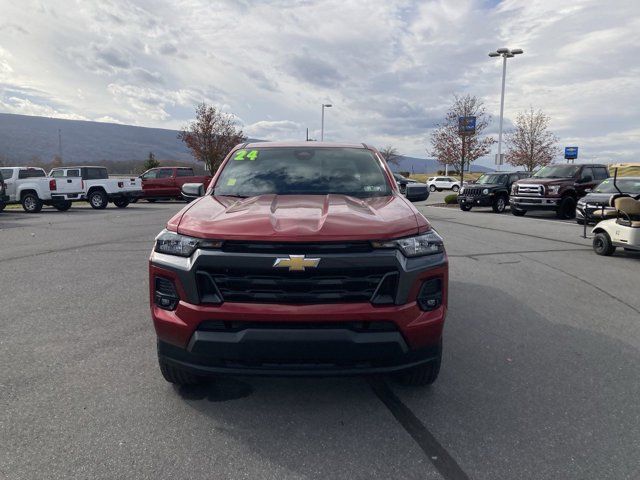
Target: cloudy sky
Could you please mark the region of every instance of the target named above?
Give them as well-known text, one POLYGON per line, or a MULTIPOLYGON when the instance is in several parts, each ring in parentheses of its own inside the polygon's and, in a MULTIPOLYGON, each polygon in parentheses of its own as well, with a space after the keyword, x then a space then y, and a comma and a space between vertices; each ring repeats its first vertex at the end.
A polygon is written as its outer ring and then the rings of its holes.
POLYGON ((77 0, 0 0, 0 112, 124 123, 151 127, 180 128, 192 117, 194 104, 205 100, 235 114, 250 136, 267 139, 304 139, 307 126, 314 137, 319 137, 321 103, 331 103, 335 106, 327 111, 325 139, 365 141, 377 146, 394 145, 404 154, 424 156, 431 128, 441 119, 454 93, 470 93, 482 97, 495 120, 491 131, 497 131, 502 60, 487 58, 488 51, 504 46, 524 49, 525 54, 509 61, 505 113, 507 127, 517 112, 533 106, 548 113, 562 145, 579 145, 581 160, 638 161, 640 134, 640 0, 448 0, 434 1, 294 0, 239 0, 217 1, 193 0, 77 0))

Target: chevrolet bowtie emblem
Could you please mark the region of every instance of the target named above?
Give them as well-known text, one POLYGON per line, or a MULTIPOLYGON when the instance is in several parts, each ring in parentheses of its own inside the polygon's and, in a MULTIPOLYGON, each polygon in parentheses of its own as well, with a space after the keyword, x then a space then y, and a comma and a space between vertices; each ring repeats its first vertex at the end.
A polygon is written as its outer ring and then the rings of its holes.
POLYGON ((320 258, 307 258, 303 255, 289 255, 288 258, 277 258, 272 266, 275 268, 287 268, 291 271, 303 271, 307 268, 313 268, 317 267, 320 261, 320 258))

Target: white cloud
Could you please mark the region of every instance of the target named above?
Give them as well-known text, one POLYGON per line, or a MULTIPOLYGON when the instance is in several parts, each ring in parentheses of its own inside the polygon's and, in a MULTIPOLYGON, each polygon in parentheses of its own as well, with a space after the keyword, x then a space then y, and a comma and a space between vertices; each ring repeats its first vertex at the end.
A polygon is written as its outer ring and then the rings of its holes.
POLYGON ((277 139, 303 138, 307 126, 312 136, 319 136, 320 104, 328 101, 335 105, 326 112, 325 138, 395 145, 406 154, 423 155, 431 128, 442 115, 455 92, 481 95, 497 121, 501 62, 487 58, 488 51, 503 46, 524 48, 526 54, 509 61, 505 113, 508 126, 517 112, 533 106, 549 113, 561 143, 579 144, 584 159, 636 160, 640 114, 635 105, 640 95, 640 4, 626 0, 559 2, 555 0, 401 0, 393 1, 325 0, 221 1, 112 0, 45 3, 0 1, 4 17, 12 20, 0 26, 0 110, 6 112, 84 118, 170 128, 182 126, 193 116, 193 105, 204 100, 239 116, 250 136, 277 139))

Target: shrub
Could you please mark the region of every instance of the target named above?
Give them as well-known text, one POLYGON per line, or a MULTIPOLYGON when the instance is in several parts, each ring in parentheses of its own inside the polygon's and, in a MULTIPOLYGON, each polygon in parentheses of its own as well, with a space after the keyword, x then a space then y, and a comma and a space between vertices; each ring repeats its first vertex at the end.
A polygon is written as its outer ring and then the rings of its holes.
POLYGON ((456 194, 450 194, 446 196, 444 200, 446 204, 456 204, 458 195, 456 194))

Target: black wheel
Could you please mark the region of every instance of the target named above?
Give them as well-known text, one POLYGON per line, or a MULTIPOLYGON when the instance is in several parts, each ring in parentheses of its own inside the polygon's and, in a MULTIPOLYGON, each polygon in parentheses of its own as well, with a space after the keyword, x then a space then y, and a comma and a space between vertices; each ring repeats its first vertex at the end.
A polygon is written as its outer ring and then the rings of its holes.
POLYGON ((162 375, 167 382, 178 385, 194 385, 200 383, 202 378, 188 371, 159 359, 158 361, 162 375))
POLYGON ((499 195, 494 201, 492 205, 492 208, 495 213, 502 213, 505 211, 507 204, 507 200, 505 196, 503 195, 499 195))
POLYGON ((409 386, 424 386, 433 384, 438 377, 441 365, 442 357, 442 341, 439 342, 436 360, 428 363, 419 365, 398 373, 398 381, 403 384, 409 386))
POLYGON ((593 243, 593 248, 595 252, 599 255, 606 256, 610 256, 615 252, 616 248, 612 243, 609 235, 605 232, 599 232, 594 236, 593 243))
POLYGON ((53 204, 54 208, 60 211, 66 211, 70 209, 72 205, 72 201, 64 201, 53 204))
POLYGON ((88 200, 92 208, 97 209, 105 209, 108 204, 108 198, 105 192, 101 190, 95 190, 89 194, 88 200))
POLYGON ((454 192, 458 192, 460 188, 458 185, 454 185, 452 188, 453 193, 454 192))
POLYGON ((42 209, 43 203, 36 194, 32 193, 28 193, 23 196, 21 202, 23 208, 25 212, 30 213, 38 213, 42 209))
POLYGON ((467 212, 471 210, 472 208, 472 206, 467 204, 460 204, 459 206, 461 210, 467 212))
POLYGON ((436 191, 436 187, 433 185, 432 184, 429 188, 429 189, 431 192, 435 192, 436 191))
POLYGON ((520 210, 516 208, 512 207, 511 209, 511 213, 516 216, 523 216, 526 214, 526 210, 520 210))
POLYGON ((0 212, 4 210, 6 206, 6 203, 4 202, 0 202, 0 212))
POLYGON ((123 199, 120 199, 116 200, 113 202, 116 207, 121 208, 126 208, 129 204, 130 203, 129 199, 125 199, 127 198, 123 199))
POLYGON ((156 199, 146 199, 147 202, 151 203, 155 203, 156 201, 156 199))
POLYGON ((562 199, 560 203, 556 212, 557 218, 564 219, 571 219, 575 217, 576 202, 573 197, 568 196, 562 199))

